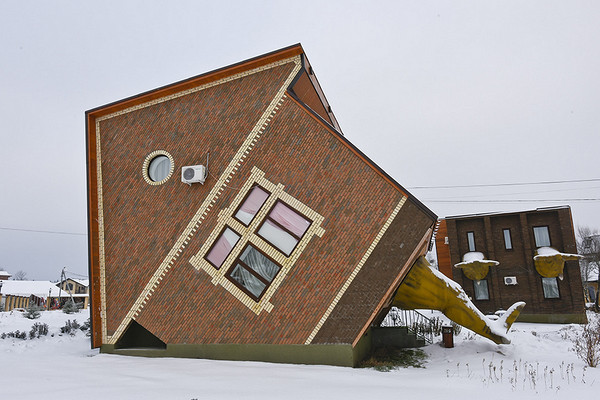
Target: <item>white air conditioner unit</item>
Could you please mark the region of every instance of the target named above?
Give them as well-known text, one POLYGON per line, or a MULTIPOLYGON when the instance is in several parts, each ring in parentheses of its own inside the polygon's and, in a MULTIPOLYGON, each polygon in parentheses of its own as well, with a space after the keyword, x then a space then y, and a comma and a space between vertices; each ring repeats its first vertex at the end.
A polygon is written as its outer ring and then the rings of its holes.
POLYGON ((517 285, 517 281, 516 277, 512 276, 508 277, 504 277, 504 281, 505 285, 517 285))
POLYGON ((182 167, 182 174, 181 179, 183 183, 190 185, 193 183, 204 183, 206 176, 206 168, 202 165, 196 165, 192 166, 186 166, 182 167))

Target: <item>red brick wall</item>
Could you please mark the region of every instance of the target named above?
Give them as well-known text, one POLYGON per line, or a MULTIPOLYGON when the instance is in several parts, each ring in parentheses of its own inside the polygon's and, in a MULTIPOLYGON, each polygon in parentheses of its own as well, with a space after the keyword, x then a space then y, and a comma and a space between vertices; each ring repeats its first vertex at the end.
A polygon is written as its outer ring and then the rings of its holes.
MULTIPOLYGON (((400 191, 304 109, 289 98, 284 103, 201 224, 198 230, 135 320, 166 343, 260 343, 301 344, 305 341, 402 196, 400 191), (225 289, 212 284, 209 275, 194 268, 189 261, 199 250, 215 226, 218 212, 229 206, 255 165, 262 170, 269 181, 283 184, 287 193, 325 217, 323 238, 313 237, 305 250, 272 298, 273 310, 256 315, 225 289)), ((106 252, 106 289, 108 334, 113 333, 175 242, 239 147, 292 69, 289 64, 171 101, 152 106, 101 122, 106 252), (153 150, 166 150, 173 156, 176 166, 174 176, 163 185, 150 186, 142 179, 141 171, 143 159, 153 150), (211 175, 204 185, 196 184, 190 187, 179 181, 181 165, 204 164, 207 150, 211 151, 209 168, 211 175)), ((411 213, 397 230, 400 239, 407 233, 406 252, 410 249, 413 236, 423 235, 427 229, 422 221, 413 226, 411 213)), ((355 331, 361 327, 372 310, 365 310, 357 320, 349 321, 355 331)), ((377 304, 379 290, 368 298, 369 304, 377 304)), ((398 273, 393 269, 386 281, 398 273)))
MULTIPOLYGON (((533 212, 499 214, 477 217, 453 218, 447 220, 452 265, 462 261, 462 257, 468 250, 466 231, 475 231, 477 251, 483 252, 485 257, 501 262, 499 266, 490 268, 490 272, 487 277, 490 296, 490 300, 484 301, 473 300, 476 306, 486 313, 493 312, 499 309, 505 309, 517 301, 524 301, 528 304, 522 313, 527 314, 559 314, 582 313, 584 309, 582 288, 578 262, 566 262, 564 272, 564 280, 558 280, 560 299, 544 299, 541 277, 535 269, 533 257, 536 249, 533 233, 533 226, 549 226, 552 247, 562 252, 576 253, 575 240, 570 212, 567 208, 533 212), (505 249, 503 232, 506 228, 510 229, 513 249, 509 250, 505 249), (516 276, 518 284, 513 286, 503 284, 506 276, 516 276)), ((458 268, 452 268, 452 279, 460 283, 470 297, 474 297, 473 282, 464 276, 458 268)))
POLYGON ((105 229, 107 322, 109 336, 117 328, 141 291, 167 254, 214 184, 216 180, 210 176, 205 185, 188 186, 180 182, 181 167, 186 165, 205 164, 207 152, 210 151, 210 172, 217 177, 238 149, 292 69, 292 64, 287 65, 255 74, 170 101, 161 103, 100 122, 102 158, 103 196, 105 229), (166 150, 175 158, 175 174, 164 184, 157 186, 147 185, 142 176, 142 164, 146 156, 154 150, 166 150))

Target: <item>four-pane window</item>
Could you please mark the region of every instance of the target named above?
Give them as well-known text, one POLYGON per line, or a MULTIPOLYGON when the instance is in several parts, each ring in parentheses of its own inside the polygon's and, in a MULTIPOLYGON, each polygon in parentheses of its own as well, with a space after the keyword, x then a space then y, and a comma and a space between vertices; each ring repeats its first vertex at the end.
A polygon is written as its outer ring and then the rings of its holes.
MULTIPOLYGON (((259 301, 282 267, 251 243, 247 244, 224 275, 239 288, 256 301, 259 301)), ((277 200, 254 233, 263 239, 286 256, 290 257, 296 247, 309 228, 312 222, 297 211, 293 209, 281 200, 277 200)), ((232 217, 244 226, 249 227, 256 216, 272 194, 260 186, 254 186, 248 193, 232 217)), ((225 262, 242 236, 230 227, 226 226, 204 257, 214 268, 219 269, 223 266, 225 262)))

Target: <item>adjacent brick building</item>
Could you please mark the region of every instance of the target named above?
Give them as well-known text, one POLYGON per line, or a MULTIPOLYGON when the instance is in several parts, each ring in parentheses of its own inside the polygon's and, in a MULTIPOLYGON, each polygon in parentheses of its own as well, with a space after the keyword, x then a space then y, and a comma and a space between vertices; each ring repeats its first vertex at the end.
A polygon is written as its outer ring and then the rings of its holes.
POLYGON ((440 271, 461 285, 479 309, 486 313, 491 313, 508 307, 516 301, 525 301, 527 305, 520 315, 518 321, 545 322, 585 322, 584 297, 578 261, 566 261, 562 278, 544 278, 535 270, 534 257, 538 248, 550 247, 564 253, 577 253, 576 244, 570 208, 565 207, 543 208, 524 212, 481 214, 447 217, 440 221, 435 240, 440 271), (462 261, 466 253, 481 252, 484 259, 500 262, 497 266, 491 267, 485 279, 474 281, 466 277, 461 269, 453 267, 462 261))
POLYGON ((372 322, 381 319, 400 283, 416 259, 426 251, 437 217, 344 137, 301 46, 296 45, 86 112, 92 345, 105 351, 132 354, 355 365, 369 348, 369 330, 372 322), (204 183, 183 184, 188 167, 203 164, 207 172, 204 183))

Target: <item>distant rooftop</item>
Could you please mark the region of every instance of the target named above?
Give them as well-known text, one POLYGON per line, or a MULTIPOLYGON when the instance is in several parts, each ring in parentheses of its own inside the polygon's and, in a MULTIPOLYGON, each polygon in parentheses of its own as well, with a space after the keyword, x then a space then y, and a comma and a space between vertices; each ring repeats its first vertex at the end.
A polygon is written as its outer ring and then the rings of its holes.
POLYGON ((444 217, 443 219, 455 219, 470 218, 488 216, 499 215, 516 214, 536 212, 545 211, 549 211, 563 209, 570 209, 570 206, 566 205, 562 205, 564 206, 544 207, 528 210, 519 211, 501 212, 478 213, 472 214, 467 214, 451 216, 444 217))
MULTIPOLYGON (((33 295, 39 297, 46 298, 50 292, 52 297, 58 297, 59 293, 59 289, 56 284, 49 281, 24 281, 8 280, 3 282, 1 292, 2 295, 24 296, 29 296, 33 295)), ((60 297, 67 297, 71 296, 67 292, 63 290, 60 297)))

